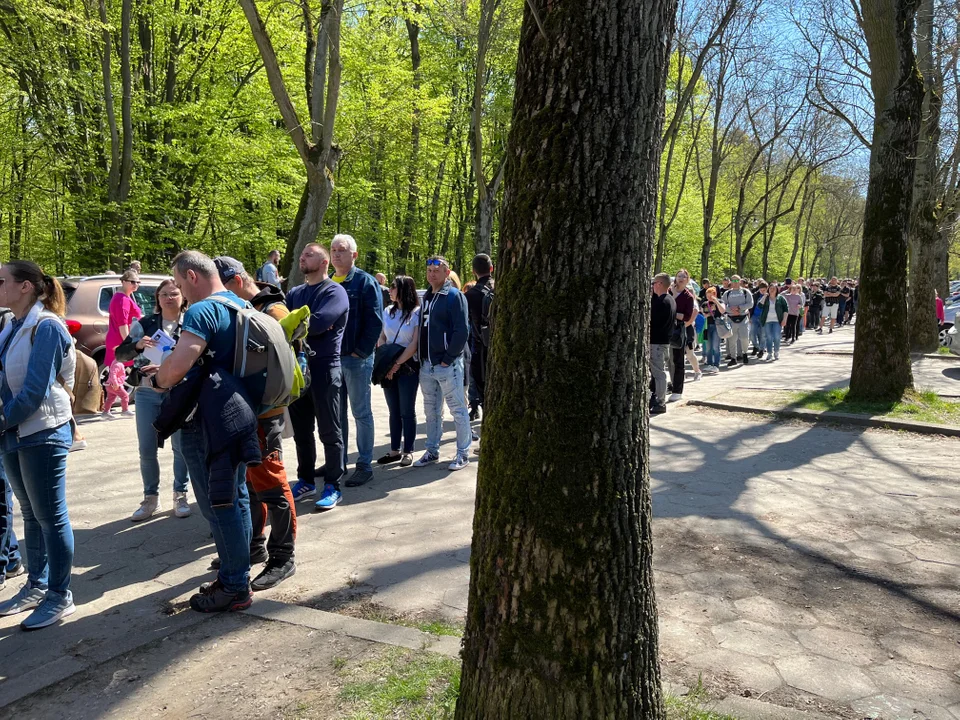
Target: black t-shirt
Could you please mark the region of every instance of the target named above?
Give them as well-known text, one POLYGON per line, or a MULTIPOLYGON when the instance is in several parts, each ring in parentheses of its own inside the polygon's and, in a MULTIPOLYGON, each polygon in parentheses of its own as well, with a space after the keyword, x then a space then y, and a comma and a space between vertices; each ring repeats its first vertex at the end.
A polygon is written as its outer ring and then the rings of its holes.
POLYGON ((651 308, 650 343, 664 345, 669 344, 676 318, 677 311, 675 300, 670 294, 660 296, 654 295, 652 299, 651 308))
MULTIPOLYGON (((832 285, 828 285, 825 290, 825 294, 834 293, 839 293, 842 289, 838 286, 832 285)), ((830 297, 825 295, 826 299, 826 305, 832 305, 836 304, 840 301, 838 297, 830 297)))
POLYGON ((840 289, 841 296, 844 301, 849 301, 852 296, 852 290, 848 287, 844 287, 840 289))

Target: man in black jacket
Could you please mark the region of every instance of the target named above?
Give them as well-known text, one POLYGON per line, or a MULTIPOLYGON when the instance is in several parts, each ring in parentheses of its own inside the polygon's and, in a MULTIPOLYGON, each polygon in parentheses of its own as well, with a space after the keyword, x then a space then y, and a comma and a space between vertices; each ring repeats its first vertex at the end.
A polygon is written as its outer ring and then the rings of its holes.
POLYGON ((661 414, 666 412, 667 365, 671 358, 670 339, 676 320, 676 306, 674 298, 669 294, 670 276, 663 272, 653 278, 653 295, 651 303, 650 338, 651 375, 652 393, 650 408, 651 414, 661 414))
MULTIPOLYGON (((476 386, 479 406, 483 407, 486 372, 489 350, 487 343, 490 331, 489 324, 489 309, 492 302, 493 284, 493 265, 490 257, 485 254, 478 254, 473 260, 472 266, 476 281, 475 286, 465 293, 470 321, 472 349, 470 372, 476 386)), ((479 412, 475 406, 471 411, 471 419, 477 419, 479 412)))

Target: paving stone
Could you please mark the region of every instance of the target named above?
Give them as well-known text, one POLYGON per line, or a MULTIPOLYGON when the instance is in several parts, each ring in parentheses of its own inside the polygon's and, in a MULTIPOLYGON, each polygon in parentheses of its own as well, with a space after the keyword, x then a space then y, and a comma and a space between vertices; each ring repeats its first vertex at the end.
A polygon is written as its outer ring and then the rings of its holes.
POLYGON ((873 639, 863 634, 846 631, 831 627, 822 626, 809 630, 799 630, 794 634, 805 648, 820 655, 836 660, 861 666, 886 660, 887 656, 873 639))
POLYGON ((944 708, 914 700, 887 695, 878 695, 854 701, 851 706, 859 718, 867 720, 954 720, 952 713, 944 708))
POLYGON ((686 658, 686 662, 693 667, 702 669, 714 675, 728 675, 736 679, 742 686, 758 693, 770 692, 781 686, 783 682, 773 665, 767 662, 751 656, 725 649, 716 649, 686 658))
POLYGON ((855 532, 864 540, 883 543, 898 547, 905 547, 920 542, 918 538, 908 531, 896 528, 873 525, 866 526, 855 528, 855 532))
POLYGON ((745 574, 739 574, 721 571, 702 571, 687 575, 686 579, 690 587, 700 592, 717 595, 734 600, 758 595, 760 588, 754 579, 745 574))
POLYGON ((760 596, 737 600, 734 604, 739 613, 745 618, 763 623, 792 627, 812 627, 817 625, 817 620, 812 614, 798 607, 760 596))
POLYGON ((854 665, 816 655, 805 654, 791 657, 778 658, 774 663, 785 682, 793 687, 822 697, 841 702, 847 702, 877 693, 877 688, 867 675, 854 665))
POLYGON ((919 701, 945 707, 960 703, 960 684, 955 676, 945 672, 927 667, 895 660, 870 668, 869 672, 883 692, 898 696, 915 698, 919 701))
POLYGON ((910 551, 917 559, 933 563, 941 563, 955 566, 955 571, 960 572, 960 548, 954 543, 936 543, 923 541, 911 546, 910 551))
POLYGON ((881 645, 891 652, 912 663, 950 671, 960 668, 960 646, 955 633, 946 636, 903 628, 884 635, 879 640, 881 645))
POLYGON ((711 625, 735 620, 738 616, 732 603, 724 599, 692 591, 687 591, 659 599, 658 606, 661 613, 699 624, 711 625))
POLYGON ((855 555, 861 558, 887 564, 896 565, 910 562, 915 559, 908 551, 892 546, 877 542, 860 540, 852 542, 847 542, 846 547, 855 555))
POLYGON ((670 657, 685 658, 691 655, 700 654, 718 647, 715 639, 709 628, 674 617, 662 616, 659 619, 659 640, 661 652, 670 657))
POLYGON ((782 629, 748 620, 738 620, 713 627, 713 633, 721 648, 758 656, 781 657, 802 652, 802 646, 782 629))

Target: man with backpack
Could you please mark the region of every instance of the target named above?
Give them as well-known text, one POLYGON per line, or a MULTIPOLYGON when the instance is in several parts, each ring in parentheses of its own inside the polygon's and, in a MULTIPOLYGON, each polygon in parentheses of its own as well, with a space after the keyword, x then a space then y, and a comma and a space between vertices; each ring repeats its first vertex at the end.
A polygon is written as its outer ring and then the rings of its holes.
POLYGON ((265 283, 273 286, 279 288, 283 279, 279 275, 278 267, 281 258, 281 254, 279 250, 272 250, 268 255, 267 259, 256 272, 256 281, 265 283))
POLYGON ((747 353, 749 341, 750 323, 749 315, 753 305, 753 296, 751 292, 741 286, 741 279, 737 274, 730 279, 731 287, 723 294, 723 301, 733 328, 733 334, 728 340, 729 358, 728 367, 735 367, 739 362, 745 365, 749 363, 747 353))
POLYGON ((345 289, 329 277, 330 258, 326 249, 312 242, 305 247, 298 261, 306 283, 287 292, 286 303, 290 311, 309 306, 311 314, 306 342, 309 347, 310 388, 289 407, 298 457, 298 480, 293 489, 293 497, 298 500, 316 495, 316 476, 323 476, 324 488, 314 507, 319 511, 334 509, 342 499, 340 481, 345 472, 344 441, 341 429, 341 389, 343 382, 341 362, 341 348, 349 310, 349 300, 345 289), (317 456, 315 426, 323 445, 325 460, 322 470, 315 470, 317 456))
MULTIPOLYGON (((238 310, 248 306, 241 299, 225 288, 213 260, 198 251, 183 251, 175 257, 171 268, 175 283, 190 304, 184 316, 181 335, 175 348, 159 367, 144 367, 141 372, 151 377, 151 385, 158 389, 172 388, 186 378, 190 384, 209 372, 208 381, 225 382, 225 376, 235 376, 236 341, 238 333, 238 310)), ((212 473, 207 457, 208 441, 212 442, 198 417, 204 409, 200 404, 196 413, 181 426, 181 449, 187 464, 198 507, 210 525, 221 562, 216 581, 204 585, 190 600, 191 608, 201 612, 245 610, 253 603, 249 582, 252 527, 244 461, 235 464, 232 502, 214 504, 210 497, 212 473)))
POLYGON ((355 262, 358 256, 356 241, 351 235, 339 234, 332 239, 330 252, 334 271, 333 280, 342 286, 349 298, 349 312, 342 338, 341 360, 344 383, 341 387, 340 413, 342 422, 344 464, 346 468, 349 436, 347 414, 348 401, 356 425, 358 454, 355 471, 345 483, 347 487, 357 487, 373 479, 372 460, 375 434, 373 413, 371 407, 371 388, 375 349, 382 330, 382 293, 379 285, 373 276, 356 267, 355 262))
MULTIPOLYGON (((250 550, 251 565, 266 562, 266 568, 250 583, 254 591, 264 590, 275 586, 295 573, 295 558, 296 516, 293 496, 286 475, 282 452, 282 439, 284 428, 284 407, 270 409, 258 415, 258 436, 262 458, 262 464, 246 468, 246 484, 249 495, 252 526, 252 540, 250 550), (265 526, 268 515, 271 528, 268 542, 265 536, 265 526)), ((282 291, 267 283, 257 283, 246 273, 242 263, 232 257, 223 256, 213 259, 225 288, 279 322, 289 314, 282 291)))
POLYGON ((476 280, 475 285, 465 293, 469 313, 472 347, 473 351, 469 370, 477 388, 477 405, 471 408, 470 420, 478 419, 480 407, 484 404, 485 383, 491 331, 490 313, 494 296, 493 265, 489 255, 477 254, 472 263, 473 273, 476 280))

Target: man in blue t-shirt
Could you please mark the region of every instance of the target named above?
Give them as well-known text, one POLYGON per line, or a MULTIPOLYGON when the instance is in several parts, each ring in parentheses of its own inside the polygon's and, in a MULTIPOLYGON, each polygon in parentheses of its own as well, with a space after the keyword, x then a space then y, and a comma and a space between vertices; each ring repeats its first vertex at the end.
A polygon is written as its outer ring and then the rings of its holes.
MULTIPOLYGON (((238 307, 244 307, 244 301, 224 288, 215 264, 208 256, 196 251, 183 251, 173 259, 172 269, 175 283, 190 304, 184 316, 181 335, 177 345, 150 379, 156 389, 169 389, 195 371, 198 362, 208 363, 221 372, 232 374, 236 335, 236 317, 228 306, 210 298, 215 295, 238 307)), ((190 601, 191 608, 203 612, 247 609, 253 601, 249 586, 250 560, 249 548, 252 534, 252 526, 246 482, 246 467, 239 463, 236 474, 237 492, 231 506, 212 508, 208 496, 209 473, 206 458, 206 443, 201 423, 193 418, 181 428, 181 450, 186 462, 199 509, 210 524, 221 563, 216 580, 204 586, 190 601)))

